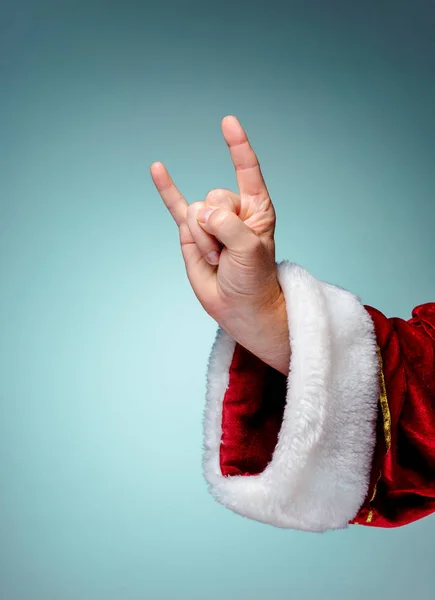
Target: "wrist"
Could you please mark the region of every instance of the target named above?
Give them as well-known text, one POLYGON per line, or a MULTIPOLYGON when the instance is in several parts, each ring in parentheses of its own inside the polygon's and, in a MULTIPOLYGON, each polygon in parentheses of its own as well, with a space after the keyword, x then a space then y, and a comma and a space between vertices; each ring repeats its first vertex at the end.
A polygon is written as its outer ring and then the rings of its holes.
POLYGON ((288 320, 285 299, 281 288, 278 294, 274 295, 274 300, 264 305, 261 309, 245 310, 242 314, 236 315, 232 313, 231 317, 222 321, 218 321, 222 328, 241 345, 264 362, 288 377, 291 352, 289 338, 288 320))
POLYGON ((258 344, 258 349, 254 345, 252 352, 267 364, 274 368, 286 376, 289 374, 289 369, 291 352, 287 310, 284 295, 281 290, 276 302, 265 310, 263 314, 259 316, 261 327, 261 331, 259 337, 259 341, 263 340, 263 343, 258 344))

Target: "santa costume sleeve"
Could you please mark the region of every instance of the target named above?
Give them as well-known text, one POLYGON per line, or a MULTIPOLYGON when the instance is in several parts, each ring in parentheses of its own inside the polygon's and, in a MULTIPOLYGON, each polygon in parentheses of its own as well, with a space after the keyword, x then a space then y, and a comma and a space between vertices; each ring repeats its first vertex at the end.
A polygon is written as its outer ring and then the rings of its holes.
POLYGON ((381 527, 395 527, 407 524, 435 512, 435 302, 414 307, 411 319, 388 318, 376 309, 362 304, 359 298, 347 290, 315 278, 298 265, 284 261, 277 265, 279 281, 285 297, 290 337, 291 358, 287 377, 261 361, 219 328, 208 362, 206 407, 204 417, 204 474, 211 492, 220 503, 243 516, 276 526, 316 532, 344 528, 351 524, 381 527))

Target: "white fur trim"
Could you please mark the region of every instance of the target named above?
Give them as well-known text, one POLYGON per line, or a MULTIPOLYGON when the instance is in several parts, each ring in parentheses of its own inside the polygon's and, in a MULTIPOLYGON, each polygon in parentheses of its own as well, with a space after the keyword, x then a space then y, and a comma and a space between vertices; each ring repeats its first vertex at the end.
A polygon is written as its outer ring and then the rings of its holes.
POLYGON ((204 475, 210 486, 210 491, 219 502, 239 514, 274 526, 318 532, 345 527, 355 517, 367 494, 374 446, 379 387, 377 348, 373 322, 357 296, 337 286, 318 280, 297 264, 282 261, 278 266, 278 277, 286 302, 290 336, 291 356, 283 421, 272 459, 263 472, 254 476, 222 476, 219 459, 223 399, 229 383, 229 371, 236 343, 226 332, 219 327, 209 360, 207 376, 207 394, 204 418, 204 475))

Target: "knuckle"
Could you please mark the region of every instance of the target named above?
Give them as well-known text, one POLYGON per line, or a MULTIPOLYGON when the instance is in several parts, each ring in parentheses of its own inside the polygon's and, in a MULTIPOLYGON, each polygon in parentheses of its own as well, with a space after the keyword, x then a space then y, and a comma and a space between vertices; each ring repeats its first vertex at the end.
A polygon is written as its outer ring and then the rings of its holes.
POLYGON ((209 220, 213 227, 219 228, 223 226, 228 220, 229 215, 228 211, 223 210, 219 209, 215 209, 211 214, 209 220))
POLYGON ((197 212, 204 204, 203 202, 199 201, 190 204, 187 208, 187 216, 191 218, 195 217, 195 216, 197 212))
POLYGON ((215 200, 219 199, 225 194, 225 190, 220 188, 216 188, 209 191, 206 196, 206 201, 211 202, 215 200))

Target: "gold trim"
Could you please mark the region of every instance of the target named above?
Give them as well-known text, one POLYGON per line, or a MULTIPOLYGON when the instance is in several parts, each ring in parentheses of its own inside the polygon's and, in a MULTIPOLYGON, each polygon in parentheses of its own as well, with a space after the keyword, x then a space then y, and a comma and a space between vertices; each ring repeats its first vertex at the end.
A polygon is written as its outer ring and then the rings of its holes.
MULTIPOLYGON (((381 352, 379 346, 377 346, 377 351, 379 364, 380 380, 380 395, 379 399, 383 417, 383 425, 386 450, 386 455, 391 447, 391 416, 388 403, 385 381, 383 369, 383 364, 381 352)), ((376 495, 378 483, 381 477, 381 473, 380 472, 374 487, 372 496, 369 502, 371 505, 376 495)), ((373 510, 371 507, 370 509, 365 523, 370 523, 373 518, 373 510)))
POLYGON ((383 368, 383 363, 381 354, 379 346, 377 348, 380 370, 381 386, 380 401, 383 415, 384 429, 384 434, 387 454, 391 447, 391 417, 388 402, 384 375, 383 368))

